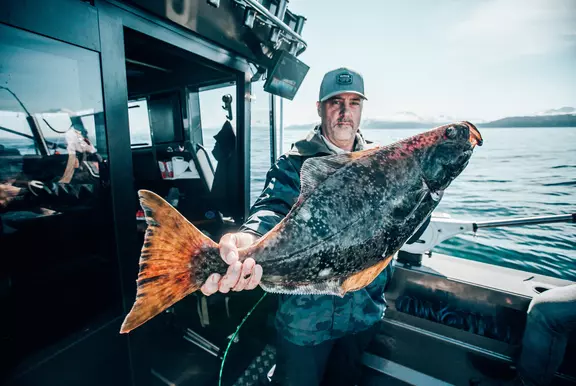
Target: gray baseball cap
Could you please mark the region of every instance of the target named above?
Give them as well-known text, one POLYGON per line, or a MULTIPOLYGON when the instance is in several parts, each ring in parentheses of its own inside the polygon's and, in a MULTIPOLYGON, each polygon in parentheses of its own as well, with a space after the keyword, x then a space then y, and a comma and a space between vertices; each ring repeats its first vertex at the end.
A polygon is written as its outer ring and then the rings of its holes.
POLYGON ((364 94, 364 82, 361 74, 348 68, 343 67, 331 71, 325 74, 320 87, 319 97, 319 101, 323 102, 328 99, 342 93, 354 93, 360 95, 363 99, 367 99, 364 94))

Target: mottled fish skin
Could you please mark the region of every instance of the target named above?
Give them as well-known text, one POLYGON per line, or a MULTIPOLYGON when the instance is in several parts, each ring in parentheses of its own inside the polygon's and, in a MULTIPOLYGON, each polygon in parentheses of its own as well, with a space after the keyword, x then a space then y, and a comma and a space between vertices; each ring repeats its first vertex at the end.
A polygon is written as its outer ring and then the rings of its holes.
MULTIPOLYGON (((267 269, 266 279, 274 277, 300 284, 305 284, 329 277, 342 277, 361 270, 367 261, 375 258, 377 253, 385 253, 388 247, 394 248, 390 243, 405 222, 413 218, 413 211, 420 206, 427 193, 427 189, 416 171, 405 174, 395 173, 395 169, 401 169, 398 164, 414 163, 410 158, 375 168, 371 165, 381 156, 377 154, 374 158, 359 160, 365 162, 355 162, 325 181, 314 194, 288 215, 276 237, 267 239, 263 249, 258 254, 258 263, 267 269)), ((408 171, 416 168, 403 168, 408 171)))
MULTIPOLYGON (((447 139, 444 133, 448 126, 409 138, 393 145, 362 152, 367 154, 354 159, 354 153, 350 156, 351 160, 319 184, 308 197, 302 197, 285 219, 255 247, 246 251, 245 257, 252 256, 263 268, 262 287, 270 292, 291 293, 309 293, 343 295, 340 285, 347 278, 372 266, 395 253, 432 212, 439 203, 437 190, 446 188, 467 164, 473 146, 469 141, 469 128, 464 124, 456 129, 461 131, 459 138, 447 139), (434 163, 434 156, 438 159, 442 169, 447 171, 442 181, 429 181, 421 162, 434 163)), ((344 156, 324 156, 325 160, 347 158, 344 156)), ((435 166, 428 174, 439 172, 435 166)))

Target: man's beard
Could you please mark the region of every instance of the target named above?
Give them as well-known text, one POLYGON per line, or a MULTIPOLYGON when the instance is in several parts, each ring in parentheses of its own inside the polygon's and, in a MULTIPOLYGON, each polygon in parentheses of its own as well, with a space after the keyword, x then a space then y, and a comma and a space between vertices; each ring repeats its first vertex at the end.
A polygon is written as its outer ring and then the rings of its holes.
POLYGON ((333 126, 333 130, 336 137, 340 137, 342 135, 346 135, 347 139, 350 136, 356 135, 355 134, 357 130, 354 127, 354 126, 353 122, 347 121, 339 121, 333 126))

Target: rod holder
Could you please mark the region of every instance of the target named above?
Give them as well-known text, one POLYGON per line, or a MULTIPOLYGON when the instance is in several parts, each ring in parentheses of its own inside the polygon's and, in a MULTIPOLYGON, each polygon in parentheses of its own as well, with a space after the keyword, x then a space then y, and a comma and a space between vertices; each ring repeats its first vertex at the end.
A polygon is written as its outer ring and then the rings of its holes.
POLYGON ((276 28, 272 28, 271 32, 270 33, 270 37, 269 39, 271 43, 275 44, 279 41, 280 33, 280 29, 276 28))
POLYGON ((256 17, 256 11, 250 8, 246 8, 244 16, 244 26, 248 27, 249 28, 253 28, 256 17))

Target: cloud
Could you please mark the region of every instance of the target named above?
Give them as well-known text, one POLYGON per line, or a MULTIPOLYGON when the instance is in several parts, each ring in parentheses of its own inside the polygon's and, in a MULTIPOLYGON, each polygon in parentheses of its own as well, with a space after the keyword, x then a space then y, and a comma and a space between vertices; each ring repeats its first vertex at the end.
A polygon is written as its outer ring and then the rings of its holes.
POLYGON ((480 2, 467 18, 458 22, 450 31, 452 39, 460 48, 473 50, 480 55, 493 55, 503 58, 531 55, 542 55, 576 48, 576 2, 572 0, 489 0, 480 2))

